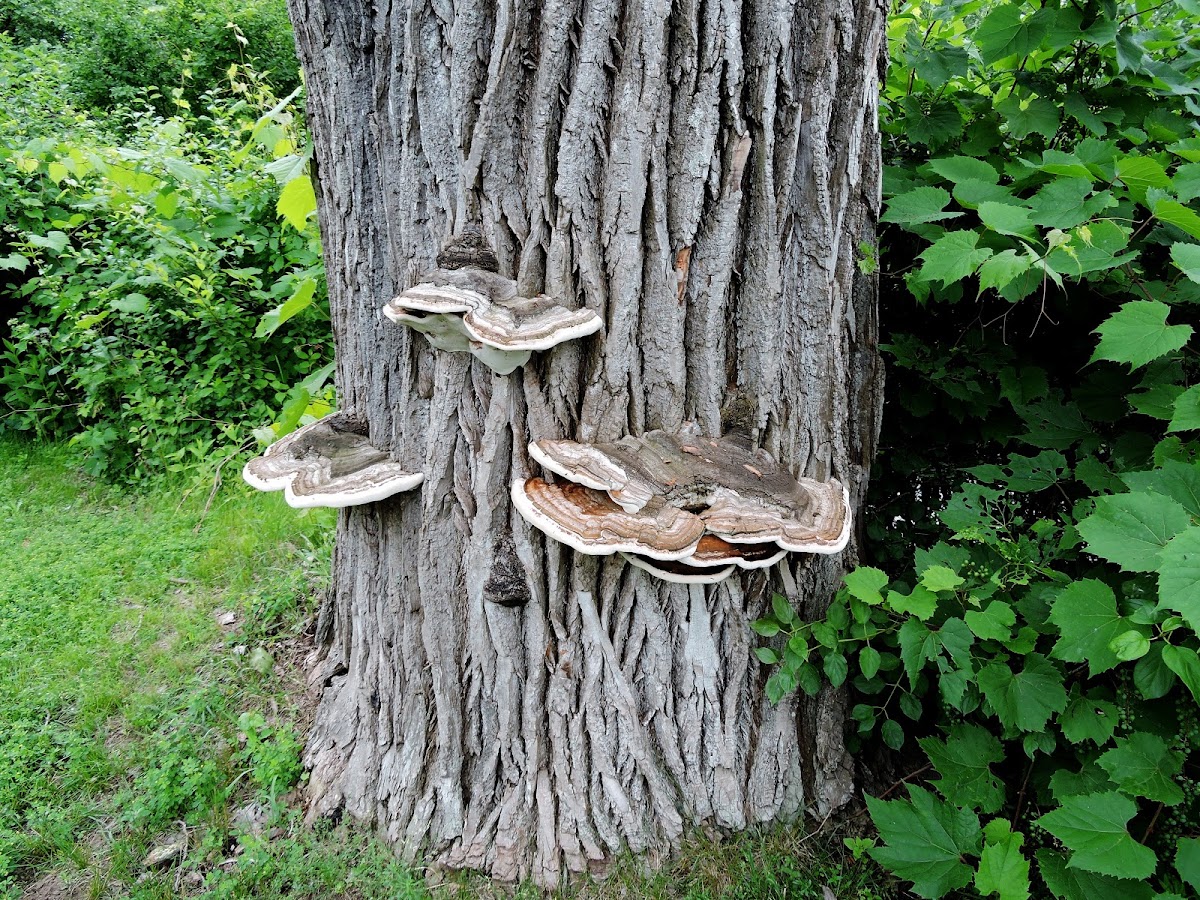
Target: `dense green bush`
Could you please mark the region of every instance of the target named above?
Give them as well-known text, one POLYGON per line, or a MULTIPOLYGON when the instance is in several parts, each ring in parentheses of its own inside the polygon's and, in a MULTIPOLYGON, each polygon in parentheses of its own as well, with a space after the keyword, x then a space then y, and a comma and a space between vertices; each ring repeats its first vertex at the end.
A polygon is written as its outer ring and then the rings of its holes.
POLYGON ((171 89, 182 89, 182 99, 196 104, 204 92, 225 81, 231 66, 249 64, 268 77, 280 94, 291 92, 300 82, 293 39, 284 0, 32 0, 0 0, 0 31, 8 32, 20 44, 44 40, 61 46, 75 105, 106 110, 144 100, 146 89, 158 89, 149 96, 159 114, 174 114, 171 89))
POLYGON ((756 629, 771 640, 759 657, 778 665, 768 686, 772 694, 818 689, 823 679, 853 685, 855 741, 880 740, 906 755, 910 796, 867 801, 882 840, 871 854, 925 896, 1052 896, 1074 900, 1176 897, 1200 888, 1200 639, 1200 402, 1193 330, 1200 291, 1200 5, 1193 3, 1088 3, 955 2, 905 4, 890 21, 892 67, 885 88, 886 205, 881 236, 885 331, 890 364, 885 430, 866 522, 872 563, 852 572, 823 622, 801 623, 782 599, 756 629))
MULTIPOLYGON (((205 95, 202 113, 184 107, 167 119, 146 111, 124 111, 125 142, 115 147, 82 117, 67 133, 32 135, 21 125, 0 133, 0 267, 8 271, 21 310, 0 347, 0 427, 57 439, 69 437, 87 453, 89 471, 120 477, 142 477, 216 463, 247 439, 250 427, 270 421, 295 383, 328 363, 330 351, 327 320, 311 315, 279 327, 300 306, 322 307, 323 275, 315 226, 293 215, 302 232, 277 220, 278 177, 292 180, 302 169, 290 115, 247 70, 237 70, 227 91, 205 95)), ((21 51, 0 47, 0 69, 8 69, 21 51)), ((38 92, 35 77, 8 89, 38 92)))

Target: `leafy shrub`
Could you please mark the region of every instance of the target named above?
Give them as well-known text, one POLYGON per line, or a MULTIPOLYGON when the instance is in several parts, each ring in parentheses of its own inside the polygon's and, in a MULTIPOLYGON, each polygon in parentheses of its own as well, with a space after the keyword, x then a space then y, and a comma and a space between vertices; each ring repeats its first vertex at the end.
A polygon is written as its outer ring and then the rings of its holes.
POLYGON ((205 94, 205 112, 195 115, 185 106, 168 119, 146 111, 124 112, 129 139, 115 147, 86 121, 63 137, 0 132, 0 208, 4 214, 0 266, 27 279, 14 289, 22 308, 0 348, 2 427, 50 438, 69 438, 87 454, 90 473, 141 478, 216 462, 248 438, 248 427, 270 420, 296 382, 324 366, 330 356, 328 323, 314 314, 277 329, 301 308, 323 309, 323 273, 315 227, 285 204, 296 230, 277 221, 278 188, 271 170, 293 180, 304 170, 290 113, 250 71, 236 70, 227 92, 205 94), (268 326, 259 320, 274 309, 268 326))
POLYGON ((299 84, 299 73, 285 0, 34 0, 0 0, 0 28, 21 43, 44 41, 60 44, 76 104, 106 111, 141 101, 148 89, 158 89, 150 96, 162 116, 175 112, 170 90, 180 88, 185 101, 198 104, 204 91, 222 82, 231 66, 248 64, 267 76, 278 91, 288 93, 299 84))
POLYGON ((1200 690, 1200 590, 1195 560, 1200 554, 1200 388, 1195 387, 1194 301, 1200 298, 1200 149, 1195 120, 1200 79, 1196 4, 906 4, 889 26, 893 64, 885 89, 886 176, 881 258, 891 374, 883 449, 867 519, 874 565, 852 571, 823 621, 801 622, 783 598, 755 628, 771 641, 758 655, 776 668, 767 684, 771 696, 849 682, 855 694, 852 742, 875 740, 911 753, 927 784, 910 784, 907 799, 867 799, 882 842, 871 854, 923 896, 1054 896, 1071 900, 1178 896, 1200 887, 1200 732, 1196 721, 1200 690))

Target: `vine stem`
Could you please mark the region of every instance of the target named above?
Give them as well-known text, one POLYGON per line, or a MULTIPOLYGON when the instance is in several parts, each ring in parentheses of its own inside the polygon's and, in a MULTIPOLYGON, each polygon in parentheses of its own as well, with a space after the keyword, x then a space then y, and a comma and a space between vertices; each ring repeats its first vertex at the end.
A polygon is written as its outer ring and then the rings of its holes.
POLYGON ((1164 803, 1159 802, 1156 807, 1154 814, 1145 831, 1141 839, 1144 844, 1151 834, 1164 807, 1164 803))
POLYGON ((1010 824, 1011 829, 1015 830, 1024 801, 1028 782, 1035 761, 1031 758, 1027 768, 1019 790, 1017 801, 1010 824))

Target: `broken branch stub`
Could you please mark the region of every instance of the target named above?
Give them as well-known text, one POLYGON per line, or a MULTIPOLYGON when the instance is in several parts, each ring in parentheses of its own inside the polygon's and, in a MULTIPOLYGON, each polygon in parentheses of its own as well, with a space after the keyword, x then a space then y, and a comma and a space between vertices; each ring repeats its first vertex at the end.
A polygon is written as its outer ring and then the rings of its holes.
POLYGON ((640 516, 651 509, 658 515, 664 507, 679 510, 703 524, 703 536, 690 553, 662 555, 620 546, 626 557, 632 564, 665 579, 687 583, 713 583, 737 569, 769 568, 788 552, 837 553, 848 543, 851 521, 848 492, 839 482, 796 478, 766 452, 737 437, 708 438, 690 423, 675 435, 656 430, 640 437, 627 437, 611 443, 585 444, 567 440, 539 440, 529 446, 530 455, 547 469, 574 484, 561 487, 562 492, 574 486, 574 519, 565 515, 556 519, 554 530, 543 527, 544 516, 525 518, 557 539, 588 553, 609 553, 608 545, 578 540, 578 533, 596 525, 584 517, 594 509, 606 509, 605 515, 640 516))
POLYGON ((422 276, 418 283, 400 294, 383 307, 383 314, 392 321, 415 329, 426 335, 433 347, 449 351, 470 352, 499 374, 508 374, 527 362, 534 351, 547 350, 563 342, 592 334, 601 328, 602 320, 590 309, 569 309, 548 296, 523 297, 518 294, 516 282, 485 269, 469 266, 455 269, 440 268, 422 276))
POLYGON ((283 491, 287 504, 295 508, 326 507, 339 508, 375 502, 419 486, 425 476, 411 473, 390 460, 388 453, 369 444, 364 424, 345 413, 335 413, 299 429, 272 444, 262 455, 248 462, 243 470, 243 479, 254 488, 265 491, 283 491))

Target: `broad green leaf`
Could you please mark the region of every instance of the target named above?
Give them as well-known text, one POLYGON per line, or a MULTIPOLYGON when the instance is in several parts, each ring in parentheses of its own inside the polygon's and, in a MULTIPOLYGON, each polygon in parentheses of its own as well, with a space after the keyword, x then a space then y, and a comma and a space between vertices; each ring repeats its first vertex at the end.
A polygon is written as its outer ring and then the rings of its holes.
POLYGON ((1171 246, 1170 253, 1172 261, 1192 281, 1200 283, 1200 245, 1178 242, 1171 246))
POLYGON ((881 655, 875 648, 868 646, 864 646, 859 652, 858 658, 859 668, 863 676, 868 679, 874 678, 880 669, 881 661, 881 655))
POLYGON ((940 280, 944 286, 963 279, 972 274, 982 262, 992 255, 992 249, 977 247, 980 235, 974 231, 955 231, 948 233, 937 240, 921 254, 923 265, 920 271, 920 279, 926 281, 940 280))
POLYGON ((1121 879, 1068 867, 1066 857, 1047 849, 1036 852, 1036 857, 1040 874, 1053 895, 1061 900, 1151 900, 1154 892, 1150 885, 1144 882, 1121 879))
POLYGON ((931 566, 921 573, 921 585, 930 591, 934 592, 953 591, 964 583, 964 579, 945 566, 931 566))
POLYGON ((880 590, 887 585, 889 578, 887 574, 879 569, 867 566, 861 566, 843 576, 845 585, 851 595, 871 605, 876 605, 884 601, 880 590))
POLYGON ((1160 199, 1153 204, 1152 211, 1156 218, 1179 228, 1191 236, 1200 239, 1200 215, 1177 201, 1169 199, 1160 199))
POLYGON ((302 175, 285 184, 276 205, 277 213, 298 231, 304 231, 309 217, 317 210, 316 199, 311 178, 307 175, 302 175))
POLYGON ((941 778, 931 783, 949 801, 958 806, 976 809, 984 813, 995 813, 1002 807, 1005 797, 1004 784, 989 767, 1004 760, 1003 747, 997 738, 981 726, 967 723, 958 723, 950 727, 945 740, 935 737, 921 739, 919 743, 941 778))
POLYGON ((1140 393, 1130 394, 1127 398, 1132 409, 1138 413, 1169 422, 1174 417, 1176 402, 1184 391, 1182 385, 1172 384, 1157 384, 1140 393))
POLYGON ((314 278, 308 277, 303 280, 294 291, 289 299, 279 306, 263 315, 255 331, 255 337, 262 338, 271 334, 287 321, 306 308, 311 305, 318 285, 314 278))
POLYGON ((935 148, 944 144, 961 134, 963 126, 963 118, 957 107, 953 102, 945 100, 933 102, 926 107, 917 96, 911 96, 905 100, 905 122, 908 138, 916 143, 935 148))
POLYGON ((1076 868, 1121 878, 1146 879, 1155 871, 1157 861, 1153 851, 1133 840, 1127 829, 1127 823, 1138 812, 1134 800, 1115 792, 1104 792, 1095 794, 1064 798, 1061 807, 1040 817, 1036 822, 1059 839, 1071 853, 1067 868, 1076 868))
POLYGON ((1184 391, 1176 397, 1170 421, 1167 428, 1167 432, 1176 432, 1200 429, 1200 385, 1196 385, 1184 391))
POLYGON ((957 156, 933 159, 926 165, 936 174, 955 184, 972 181, 995 185, 999 179, 999 173, 995 168, 985 161, 971 157, 963 156, 957 156))
POLYGON ((55 230, 49 232, 44 236, 33 234, 27 234, 24 239, 30 244, 37 247, 54 251, 56 253, 62 253, 65 249, 68 243, 69 239, 65 232, 55 230))
POLYGON ((1116 170, 1118 178, 1125 183, 1134 199, 1141 201, 1149 188, 1170 188, 1171 182, 1161 164, 1151 158, 1139 156, 1128 156, 1117 161, 1116 170))
POLYGON ((1059 723, 1065 737, 1071 742, 1078 744, 1088 739, 1098 746, 1106 743, 1112 736, 1118 723, 1119 709, 1111 702, 1074 693, 1067 707, 1060 716, 1059 723))
POLYGON ((1128 619, 1118 613, 1114 592, 1108 584, 1094 579, 1085 579, 1072 583, 1057 594, 1050 612, 1049 621, 1058 628, 1060 636, 1051 652, 1051 657, 1071 662, 1087 661, 1091 677, 1116 667, 1119 663, 1118 657, 1110 648, 1111 641, 1120 634, 1133 628, 1128 619))
POLYGON ((1200 164, 1193 163, 1177 167, 1172 177, 1174 193, 1179 200, 1185 203, 1200 196, 1200 164))
POLYGON ((1031 134, 1036 133, 1052 139, 1058 130, 1060 119, 1060 110, 1057 104, 1045 98, 1037 97, 1023 101, 1011 95, 1004 100, 996 104, 996 108, 1004 117, 1008 125, 1010 135, 1017 140, 1023 140, 1031 134))
POLYGON ((1161 554, 1161 566, 1159 570, 1159 591, 1160 607, 1179 613, 1195 631, 1200 631, 1200 526, 1191 525, 1177 535, 1166 545, 1161 554))
POLYGON ((1083 178, 1093 182, 1094 176, 1090 169, 1074 154, 1055 149, 1048 149, 1043 152, 1041 163, 1026 163, 1046 173, 1074 178, 1083 178))
POLYGON ((22 272, 26 269, 29 263, 29 258, 19 253, 14 252, 0 258, 0 270, 14 270, 22 272))
POLYGON ((1128 301, 1094 331, 1101 336, 1091 361, 1104 360, 1127 363, 1136 368, 1183 347, 1192 335, 1193 329, 1188 325, 1166 325, 1170 307, 1159 301, 1128 301))
POLYGON ((965 886, 972 880, 972 869, 962 861, 962 856, 979 854, 982 842, 979 821, 974 812, 938 800, 932 794, 917 786, 909 785, 910 800, 883 801, 869 796, 865 798, 871 817, 886 845, 868 850, 872 857, 900 878, 913 882, 913 892, 922 897, 935 898, 965 886))
POLYGON ((1080 534, 1086 541, 1089 552, 1118 565, 1126 572, 1152 572, 1160 569, 1159 553, 1167 543, 1190 525, 1190 516, 1182 506, 1170 498, 1151 492, 1138 492, 1096 498, 1096 511, 1077 525, 1080 534))
POLYGON ((975 879, 975 886, 983 896, 995 894, 1002 900, 1026 900, 1030 895, 1030 863, 1021 850, 1024 838, 1022 834, 1012 832, 1008 820, 994 819, 984 827, 985 842, 975 879))
POLYGON ((142 294, 134 292, 113 300, 109 303, 112 309, 121 312, 136 314, 140 314, 146 312, 149 308, 149 298, 142 294))
POLYGON ((987 181, 979 179, 966 179, 955 184, 952 192, 955 200, 965 207, 976 208, 979 203, 987 201, 1000 202, 1008 202, 1014 199, 1010 188, 996 184, 994 181, 987 181))
POLYGON ((928 186, 922 186, 888 200, 885 211, 880 219, 881 222, 900 224, 925 223, 962 216, 961 212, 948 211, 944 210, 951 198, 949 192, 941 188, 928 186))
POLYGON ((1034 211, 1032 219, 1034 223, 1051 228, 1068 229, 1078 225, 1117 202, 1110 192, 1093 193, 1091 181, 1085 179, 1060 176, 1041 188, 1029 203, 1034 211))
POLYGON ((1016 616, 1011 606, 1005 602, 997 600, 991 602, 981 611, 970 610, 964 613, 964 620, 973 633, 982 640, 992 640, 1007 641, 1011 635, 1011 626, 1016 622, 1016 616))
POLYGON ((845 656, 838 651, 825 656, 823 660, 823 671, 831 686, 837 689, 844 683, 848 675, 848 662, 845 656))
POLYGON ((1031 209, 1011 204, 984 201, 978 205, 978 213, 983 224, 988 228, 1001 234, 1030 237, 1034 232, 1031 220, 1031 209))
POLYGON ((70 174, 67 166, 60 162, 50 162, 47 169, 49 178, 57 185, 59 184, 70 174))
POLYGON ((922 620, 927 620, 935 613, 938 601, 936 595, 920 585, 916 585, 908 595, 903 595, 895 591, 889 591, 887 597, 887 605, 894 611, 903 615, 911 614, 922 620))
POLYGON ((1038 48, 1046 32, 1045 24, 1034 16, 1022 20, 1021 13, 1022 6, 1014 2, 997 6, 978 24, 973 36, 984 63, 988 65, 1011 55, 1026 55, 1038 48))
POLYGON ((1126 793, 1173 806, 1183 801, 1185 795, 1173 778, 1181 771, 1183 762, 1180 754, 1172 750, 1158 735, 1145 732, 1133 732, 1127 737, 1117 738, 1115 747, 1102 755, 1098 761, 1113 781, 1126 793))
POLYGON ((1109 648, 1121 662, 1129 662, 1139 659, 1147 654, 1150 648, 1150 640, 1142 631, 1131 629, 1116 636, 1109 644, 1109 648))
POLYGON ((1042 655, 1034 653, 1027 656, 1023 670, 1016 675, 1007 663, 991 663, 979 672, 977 679, 980 690, 1005 727, 1030 732, 1040 732, 1052 715, 1065 709, 1067 702, 1062 673, 1042 655))
POLYGON ((1180 837, 1177 842, 1176 847, 1175 868, 1184 881, 1194 889, 1200 892, 1200 839, 1188 837, 1180 837))
POLYGON ((980 290, 1001 289, 1028 270, 1036 259, 1026 252, 1019 253, 1013 249, 1007 249, 988 258, 982 265, 979 271, 980 290))
POLYGON ((1163 664, 1178 676, 1196 700, 1200 703, 1200 659, 1195 650, 1187 647, 1181 647, 1169 644, 1163 644, 1161 651, 1163 664))
POLYGON ((1132 233, 1130 229, 1109 220, 1098 220, 1075 227, 1069 234, 1067 241, 1055 247, 1046 260, 1056 271, 1073 278, 1079 278, 1086 274, 1115 268, 1137 259, 1137 253, 1133 251, 1126 252, 1132 233))
POLYGON ((1177 676, 1166 664, 1162 657, 1163 643, 1153 643, 1148 654, 1138 660, 1134 667, 1133 674, 1134 684, 1144 699, 1151 700, 1165 696, 1175 685, 1177 676))

